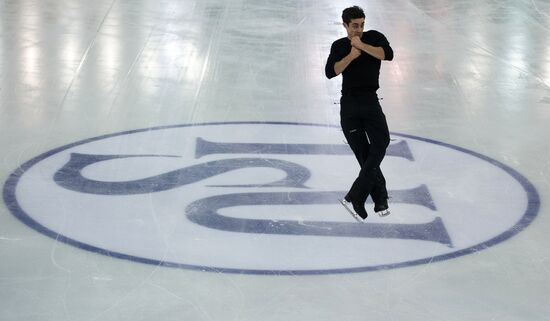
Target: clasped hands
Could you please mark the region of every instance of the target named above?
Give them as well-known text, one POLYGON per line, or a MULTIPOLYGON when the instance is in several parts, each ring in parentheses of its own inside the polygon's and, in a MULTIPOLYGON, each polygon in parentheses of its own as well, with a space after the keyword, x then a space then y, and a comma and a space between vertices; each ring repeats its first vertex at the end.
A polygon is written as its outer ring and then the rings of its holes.
POLYGON ((360 56, 361 54, 362 49, 360 48, 363 48, 365 44, 361 41, 360 37, 356 36, 355 36, 351 38, 351 45, 352 45, 351 49, 350 54, 352 57, 354 59, 360 56))

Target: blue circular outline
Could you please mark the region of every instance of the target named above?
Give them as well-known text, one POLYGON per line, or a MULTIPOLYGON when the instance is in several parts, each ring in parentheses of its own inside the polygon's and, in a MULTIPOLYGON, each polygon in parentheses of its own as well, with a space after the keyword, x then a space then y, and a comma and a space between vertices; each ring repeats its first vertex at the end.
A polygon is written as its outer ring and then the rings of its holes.
POLYGON ((484 160, 508 173, 521 184, 527 194, 528 206, 521 220, 515 225, 506 231, 487 241, 462 250, 438 256, 405 262, 375 266, 337 269, 313 270, 259 270, 224 268, 219 268, 178 263, 155 260, 120 253, 89 245, 62 235, 51 230, 41 225, 29 216, 20 206, 16 197, 16 187, 20 178, 26 171, 39 162, 66 149, 96 141, 118 136, 127 135, 142 132, 175 128, 202 126, 225 125, 245 125, 253 124, 312 126, 337 128, 338 126, 325 124, 280 122, 243 121, 241 122, 218 122, 161 126, 127 131, 94 137, 59 147, 44 153, 28 161, 15 170, 8 178, 4 184, 3 193, 4 202, 14 216, 31 228, 43 234, 56 240, 84 250, 125 260, 153 265, 211 272, 262 275, 316 275, 350 273, 386 270, 437 262, 455 258, 480 251, 509 239, 520 232, 533 222, 538 213, 540 206, 540 200, 538 192, 532 183, 515 170, 500 162, 479 153, 456 146, 429 139, 406 134, 390 133, 394 135, 430 143, 459 151, 484 160))

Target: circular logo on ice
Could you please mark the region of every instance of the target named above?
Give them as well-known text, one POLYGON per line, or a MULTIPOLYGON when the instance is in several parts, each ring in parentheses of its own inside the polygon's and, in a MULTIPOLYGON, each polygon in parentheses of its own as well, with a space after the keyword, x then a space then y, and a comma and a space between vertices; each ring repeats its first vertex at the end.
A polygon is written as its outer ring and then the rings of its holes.
MULTIPOLYGON (((408 135, 394 134, 382 167, 388 183, 392 214, 387 217, 369 216, 367 224, 356 223, 339 203, 358 173, 359 166, 337 127, 311 124, 239 122, 173 126, 138 130, 89 139, 50 151, 27 162, 11 175, 4 187, 4 200, 15 216, 39 232, 83 249, 139 262, 186 268, 226 272, 296 274, 356 272, 392 268, 443 260, 474 252, 508 239, 530 223, 538 212, 539 200, 534 186, 514 170, 492 159, 458 147, 408 135)), ((372 203, 366 206, 372 214, 372 203)))

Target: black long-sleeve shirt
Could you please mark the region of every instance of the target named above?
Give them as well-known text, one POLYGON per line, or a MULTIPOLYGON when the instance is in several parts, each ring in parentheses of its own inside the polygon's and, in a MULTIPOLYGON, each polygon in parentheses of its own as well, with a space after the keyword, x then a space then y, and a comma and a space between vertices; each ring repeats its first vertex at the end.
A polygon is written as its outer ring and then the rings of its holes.
MULTIPOLYGON (((362 51, 361 55, 350 63, 342 73, 343 78, 342 85, 342 95, 358 95, 371 93, 375 93, 379 87, 379 77, 381 62, 380 60, 362 51)), ((332 45, 325 69, 326 76, 330 79, 337 76, 334 70, 335 63, 341 60, 350 53, 351 47, 351 40, 347 37, 336 40, 332 45)), ((382 47, 385 54, 385 60, 393 60, 393 50, 385 36, 380 32, 372 30, 363 33, 361 40, 365 43, 377 47, 382 47)))

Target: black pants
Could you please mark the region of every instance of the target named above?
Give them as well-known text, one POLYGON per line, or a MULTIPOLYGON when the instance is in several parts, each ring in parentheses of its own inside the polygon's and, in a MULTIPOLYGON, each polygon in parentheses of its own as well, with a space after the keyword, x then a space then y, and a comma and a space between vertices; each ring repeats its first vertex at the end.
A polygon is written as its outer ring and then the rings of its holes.
POLYGON ((384 113, 383 113, 376 94, 372 93, 367 95, 357 96, 342 96, 341 101, 341 126, 347 141, 360 165, 361 169, 348 194, 355 201, 365 202, 370 194, 374 203, 379 203, 388 198, 385 179, 380 169, 380 165, 385 155, 390 139, 388 127, 384 113))

